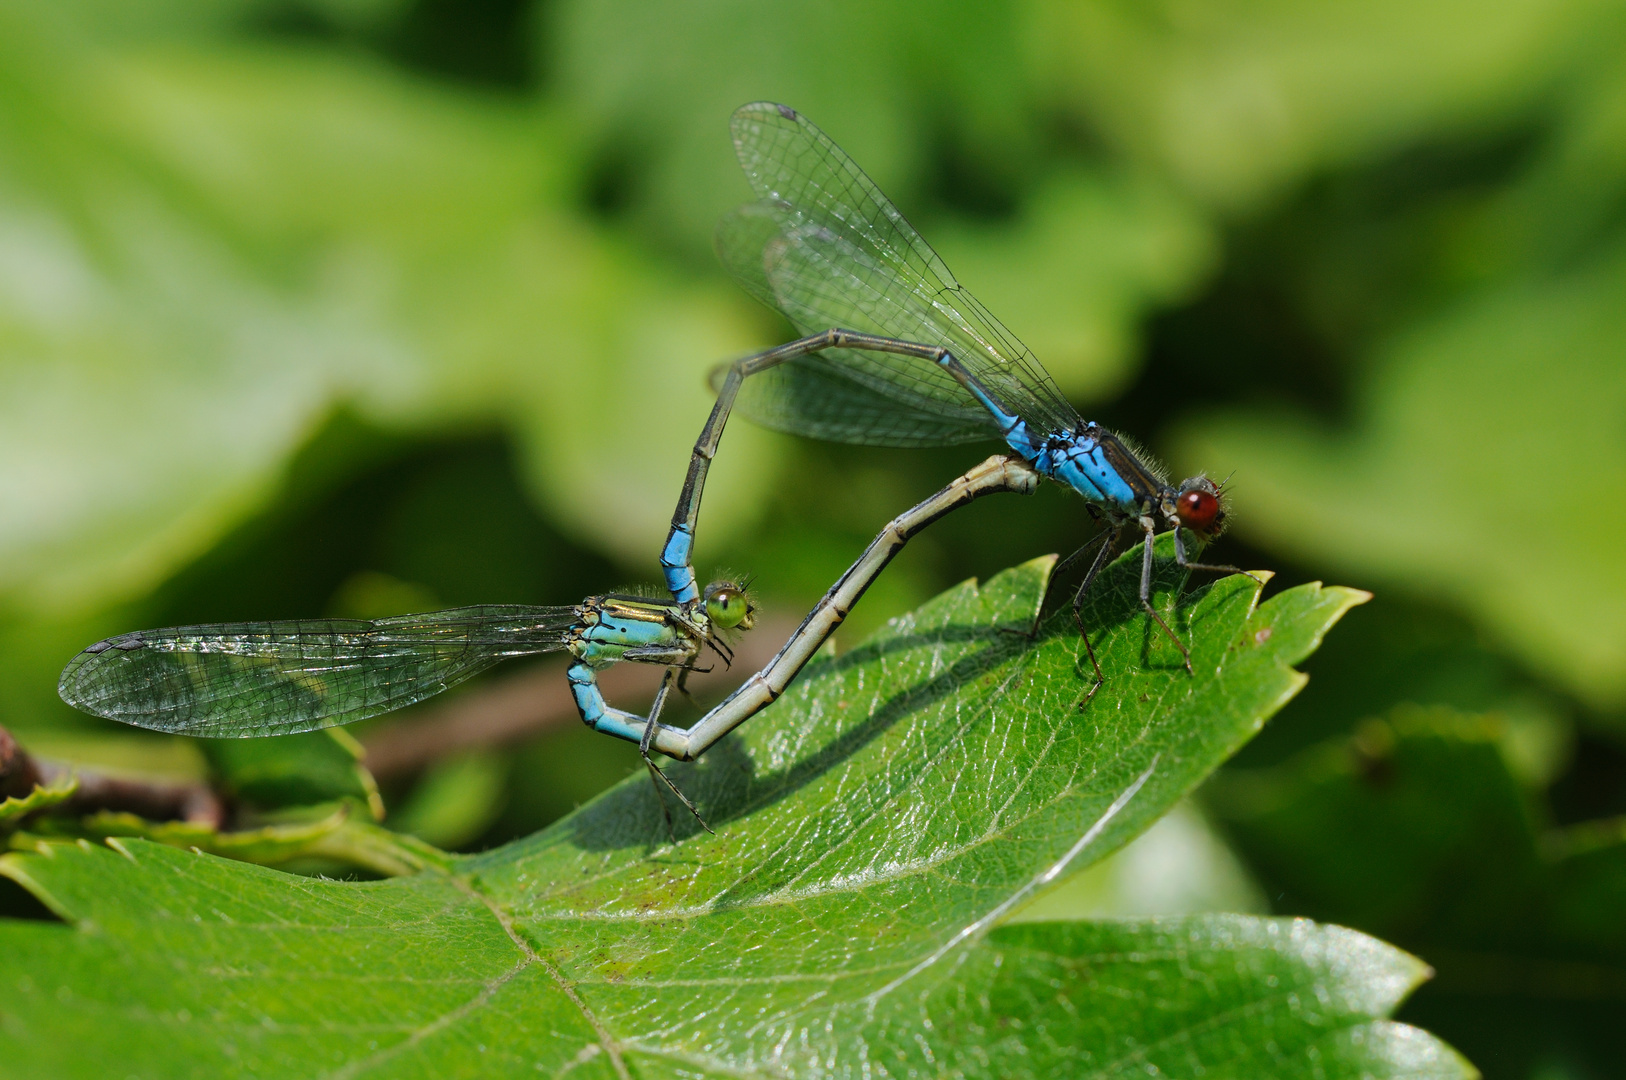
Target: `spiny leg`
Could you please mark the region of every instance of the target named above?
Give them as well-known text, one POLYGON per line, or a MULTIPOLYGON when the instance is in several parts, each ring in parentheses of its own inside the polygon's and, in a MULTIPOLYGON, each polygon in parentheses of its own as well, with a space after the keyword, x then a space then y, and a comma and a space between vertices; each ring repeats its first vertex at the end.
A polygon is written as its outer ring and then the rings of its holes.
POLYGON ((676 843, 675 828, 661 788, 663 784, 689 810, 701 827, 709 833, 713 833, 695 806, 654 762, 650 752, 654 734, 658 725, 658 719, 670 690, 679 677, 676 668, 669 667, 664 674, 661 685, 651 706, 643 735, 639 745, 639 751, 649 771, 671 840, 676 843))
POLYGON ((701 669, 686 666, 681 668, 677 677, 675 688, 680 695, 686 700, 698 707, 698 703, 687 687, 687 677, 698 669, 708 673, 711 668, 701 669))
POLYGON ((1176 646, 1181 652, 1188 675, 1195 675, 1189 651, 1186 646, 1167 624, 1151 602, 1151 584, 1154 561, 1153 547, 1155 536, 1154 527, 1148 523, 1145 527, 1145 538, 1142 575, 1140 590, 1140 599, 1144 609, 1176 646))
POLYGON ((1092 545, 1099 542, 1100 546, 1090 567, 1075 593, 1072 604, 1075 622, 1079 629, 1094 671, 1095 681, 1091 688, 1079 704, 1080 711, 1085 707, 1104 683, 1104 674, 1099 664, 1082 617, 1082 607, 1085 596, 1115 547, 1119 532, 1117 527, 1109 526, 1067 559, 1071 561, 1092 545))
POLYGON ((1176 563, 1184 569, 1223 573, 1237 573, 1248 577, 1262 586, 1266 583, 1253 573, 1243 570, 1238 566, 1189 562, 1181 530, 1178 526, 1174 529, 1176 556, 1176 563))
MULTIPOLYGON (((1039 599, 1041 611, 1048 603, 1051 590, 1055 587, 1055 583, 1071 569, 1073 565, 1101 539, 1100 533, 1057 562, 1046 582, 1045 594, 1039 599)), ((1095 507, 1086 503, 1085 508, 1097 525, 1108 527, 1105 519, 1095 507)), ((1037 624, 1028 636, 1032 637, 1037 632, 1037 624)))

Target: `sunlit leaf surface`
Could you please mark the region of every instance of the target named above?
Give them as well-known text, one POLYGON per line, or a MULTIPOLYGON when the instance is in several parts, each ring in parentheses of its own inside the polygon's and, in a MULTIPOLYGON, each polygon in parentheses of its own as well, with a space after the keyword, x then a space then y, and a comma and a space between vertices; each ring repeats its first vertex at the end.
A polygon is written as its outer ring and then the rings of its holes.
MULTIPOLYGON (((1350 931, 1244 916, 1198 916, 1161 922, 1029 923, 998 930, 1000 917, 1061 872, 1093 862, 1146 827, 1239 745, 1303 683, 1293 667, 1362 593, 1301 586, 1254 608, 1256 586, 1236 576, 1193 594, 1174 614, 1193 647, 1196 678, 1146 625, 1130 597, 1138 559, 1114 564, 1092 609, 1097 647, 1112 678, 1082 712, 1081 646, 1066 612, 1029 637, 1050 567, 1046 559, 950 591, 837 660, 824 661, 771 710, 696 766, 672 769, 718 830, 667 843, 647 780, 638 776, 543 834, 438 871, 371 885, 313 881, 135 841, 9 856, 2 866, 72 924, 0 927, 9 984, 0 1075, 93 1074, 108 1067, 173 1075, 177 1059, 199 1075, 417 1075, 575 1069, 583 1075, 934 1075, 1032 1076, 1209 1071, 1225 1075, 1466 1076, 1466 1066, 1439 1041, 1384 1018, 1427 972, 1411 957, 1350 931)), ((1174 578, 1164 576, 1158 600, 1169 605, 1174 578)))

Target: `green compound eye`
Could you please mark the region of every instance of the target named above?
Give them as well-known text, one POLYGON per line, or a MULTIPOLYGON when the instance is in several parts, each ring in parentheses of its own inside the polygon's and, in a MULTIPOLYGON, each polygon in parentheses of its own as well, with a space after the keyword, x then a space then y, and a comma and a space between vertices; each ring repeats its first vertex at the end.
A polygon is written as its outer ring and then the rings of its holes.
POLYGON ((725 629, 737 628, 750 629, 754 607, 748 596, 740 587, 730 582, 716 582, 705 589, 705 606, 708 617, 715 626, 725 629))

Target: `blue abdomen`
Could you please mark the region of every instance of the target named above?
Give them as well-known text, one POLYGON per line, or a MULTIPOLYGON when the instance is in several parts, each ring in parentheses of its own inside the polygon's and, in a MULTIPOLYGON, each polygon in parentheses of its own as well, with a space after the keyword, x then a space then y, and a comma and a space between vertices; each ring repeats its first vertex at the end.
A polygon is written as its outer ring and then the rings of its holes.
POLYGON ((597 683, 594 670, 584 661, 578 661, 567 670, 567 677, 576 706, 584 723, 597 731, 635 742, 642 737, 645 722, 640 718, 608 706, 597 683))
POLYGON ((660 557, 660 562, 669 590, 679 603, 687 603, 698 598, 699 593, 694 573, 689 564, 692 555, 693 537, 687 527, 679 526, 674 528, 660 557))

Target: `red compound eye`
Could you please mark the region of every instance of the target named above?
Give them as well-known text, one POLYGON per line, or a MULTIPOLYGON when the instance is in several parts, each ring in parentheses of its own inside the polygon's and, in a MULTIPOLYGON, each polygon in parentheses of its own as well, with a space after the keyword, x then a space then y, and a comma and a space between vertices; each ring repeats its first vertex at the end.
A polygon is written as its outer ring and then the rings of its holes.
POLYGON ((1200 534, 1207 534, 1212 532, 1221 516, 1220 502, 1214 493, 1194 488, 1181 494, 1176 503, 1176 514, 1182 526, 1200 534))

